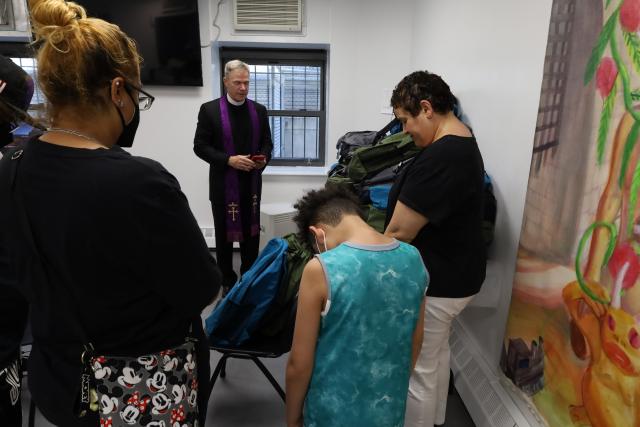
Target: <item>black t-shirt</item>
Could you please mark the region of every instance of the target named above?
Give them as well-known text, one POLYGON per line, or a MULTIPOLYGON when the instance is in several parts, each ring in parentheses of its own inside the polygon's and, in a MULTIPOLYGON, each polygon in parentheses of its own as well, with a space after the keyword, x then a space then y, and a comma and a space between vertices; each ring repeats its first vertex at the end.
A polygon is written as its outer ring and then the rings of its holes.
MULTIPOLYGON (((18 194, 23 203, 44 263, 33 257, 25 240, 16 230, 16 209, 0 209, 0 237, 7 236, 0 244, 10 250, 13 263, 17 266, 17 281, 30 303, 30 315, 34 343, 29 364, 29 383, 32 395, 45 416, 58 425, 84 425, 71 416, 81 368, 79 358, 85 333, 100 354, 136 356, 169 348, 182 343, 192 323, 198 327, 194 334, 203 336, 199 314, 218 292, 221 281, 220 274, 176 179, 158 163, 148 159, 132 156, 120 148, 89 150, 58 146, 32 139, 20 160, 17 180, 22 189, 18 194), (42 270, 49 280, 42 280, 38 272, 42 270)), ((13 206, 10 187, 10 154, 0 160, 0 206, 13 206)))
POLYGON ((477 294, 484 280, 486 267, 486 248, 482 237, 483 189, 483 162, 475 138, 447 135, 434 142, 421 151, 403 170, 390 191, 387 218, 388 225, 398 200, 428 218, 428 224, 419 231, 412 243, 420 252, 430 275, 430 284, 427 291, 428 296, 452 298, 460 298, 477 294))

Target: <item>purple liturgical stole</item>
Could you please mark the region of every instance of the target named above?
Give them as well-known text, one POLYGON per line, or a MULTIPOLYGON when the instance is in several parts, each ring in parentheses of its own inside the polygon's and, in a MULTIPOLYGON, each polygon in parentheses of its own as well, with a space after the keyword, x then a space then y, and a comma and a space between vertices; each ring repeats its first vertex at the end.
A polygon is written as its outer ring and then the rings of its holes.
MULTIPOLYGON (((246 208, 250 208, 252 212, 251 216, 250 235, 253 236, 257 235, 259 231, 259 214, 258 209, 259 203, 258 184, 260 175, 260 171, 256 170, 251 170, 251 207, 242 207, 240 201, 239 180, 238 171, 231 167, 227 167, 225 174, 225 194, 226 226, 227 242, 243 242, 243 231, 241 215, 241 209, 246 208)), ((235 147, 233 139, 229 114, 227 97, 224 94, 220 99, 220 108, 224 149, 229 156, 236 155, 235 147)), ((259 141, 260 137, 260 127, 257 112, 254 103, 247 98, 246 101, 249 112, 252 129, 251 151, 253 155, 258 152, 259 141)))

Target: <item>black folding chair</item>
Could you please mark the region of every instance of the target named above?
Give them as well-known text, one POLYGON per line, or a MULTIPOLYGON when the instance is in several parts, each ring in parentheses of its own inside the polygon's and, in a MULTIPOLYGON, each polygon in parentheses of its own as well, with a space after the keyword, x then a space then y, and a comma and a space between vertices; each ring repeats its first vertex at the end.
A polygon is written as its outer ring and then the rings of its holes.
POLYGON ((218 362, 211 377, 209 394, 210 396, 218 377, 226 378, 226 366, 228 359, 237 359, 252 360, 272 385, 283 401, 286 401, 286 396, 284 391, 267 368, 260 359, 267 358, 277 358, 290 351, 292 342, 297 306, 297 299, 291 305, 288 315, 288 319, 282 331, 279 335, 271 337, 263 336, 257 336, 244 345, 235 348, 215 345, 211 345, 210 349, 214 350, 222 354, 221 358, 218 362))
POLYGON ((271 384, 284 402, 286 399, 285 392, 275 379, 266 366, 262 363, 261 358, 277 358, 285 353, 260 351, 246 349, 233 349, 221 347, 216 347, 212 346, 211 349, 215 350, 223 354, 212 374, 210 386, 210 393, 212 390, 219 375, 222 379, 226 377, 226 363, 229 358, 251 360, 255 363, 271 384))
MULTIPOLYGON (((23 397, 27 382, 26 378, 28 371, 28 362, 33 344, 33 337, 32 335, 30 321, 27 322, 21 343, 20 352, 22 375, 21 387, 22 387, 21 393, 23 397)), ((36 407, 34 399, 30 396, 30 399, 27 423, 28 427, 35 427, 36 407)))
MULTIPOLYGON (((25 378, 27 374, 27 369, 28 359, 30 355, 32 343, 27 344, 23 343, 21 347, 21 359, 23 379, 22 382, 22 388, 23 386, 22 394, 24 394, 24 387, 26 384, 25 378)), ((36 405, 34 399, 30 396, 29 410, 28 415, 28 419, 27 423, 28 427, 35 427, 36 405)))

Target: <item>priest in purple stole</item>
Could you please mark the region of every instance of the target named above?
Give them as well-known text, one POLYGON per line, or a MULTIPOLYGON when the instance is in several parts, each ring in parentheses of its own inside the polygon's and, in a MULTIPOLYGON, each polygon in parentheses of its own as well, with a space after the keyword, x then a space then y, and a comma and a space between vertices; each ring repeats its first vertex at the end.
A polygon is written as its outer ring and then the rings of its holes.
POLYGON ((222 97, 204 104, 200 108, 194 142, 194 150, 196 155, 210 164, 209 182, 210 186, 209 196, 212 206, 215 227, 216 253, 217 262, 224 275, 224 286, 228 289, 236 282, 237 276, 232 267, 233 242, 239 242, 241 255, 240 274, 246 272, 257 258, 259 244, 261 188, 262 183, 261 174, 270 159, 273 146, 266 107, 247 98, 249 87, 249 66, 236 59, 225 64, 223 81, 226 92, 222 97))

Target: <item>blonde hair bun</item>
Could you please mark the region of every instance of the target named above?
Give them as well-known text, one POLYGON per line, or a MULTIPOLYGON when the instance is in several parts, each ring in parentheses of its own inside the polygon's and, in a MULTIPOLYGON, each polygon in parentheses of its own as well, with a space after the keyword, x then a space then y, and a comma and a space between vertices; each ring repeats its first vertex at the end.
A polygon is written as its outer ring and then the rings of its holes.
POLYGON ((85 9, 77 3, 60 0, 30 0, 30 12, 36 40, 47 39, 54 45, 62 42, 65 37, 65 32, 78 25, 78 20, 87 18, 85 9))
POLYGON ((79 111, 98 111, 109 105, 107 85, 114 78, 120 76, 138 82, 140 58, 134 43, 118 26, 100 19, 88 17, 84 8, 76 3, 59 0, 29 0, 31 14, 36 40, 39 85, 47 100, 47 108, 50 117, 55 117, 62 107, 75 108, 79 111))

